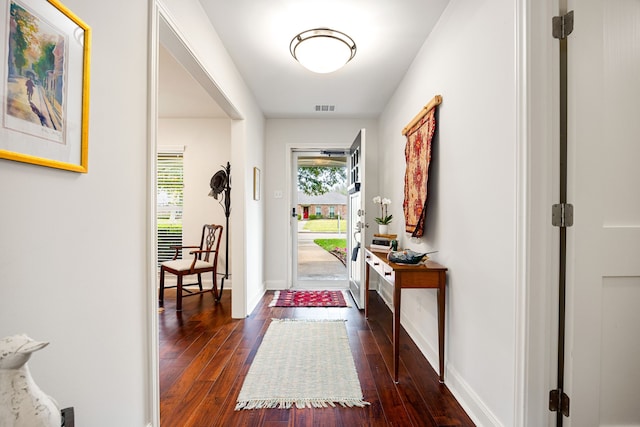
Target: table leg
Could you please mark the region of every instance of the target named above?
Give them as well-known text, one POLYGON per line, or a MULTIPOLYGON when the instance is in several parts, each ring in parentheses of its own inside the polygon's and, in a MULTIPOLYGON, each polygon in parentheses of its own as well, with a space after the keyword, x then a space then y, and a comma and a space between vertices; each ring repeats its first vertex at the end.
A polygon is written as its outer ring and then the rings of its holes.
POLYGON ((444 383, 444 363, 445 341, 445 296, 446 290, 445 292, 446 273, 441 272, 440 285, 437 292, 438 306, 438 329, 439 351, 439 379, 440 383, 444 383))
POLYGON ((395 280, 394 287, 394 291, 393 302, 394 308, 393 335, 393 339, 394 353, 393 357, 394 371, 394 379, 395 383, 398 383, 399 361, 399 353, 400 317, 401 295, 401 290, 400 275, 397 275, 395 280))
POLYGON ((368 315, 369 293, 369 287, 370 271, 370 267, 368 263, 366 264, 365 275, 365 292, 364 313, 365 319, 368 319, 368 315))

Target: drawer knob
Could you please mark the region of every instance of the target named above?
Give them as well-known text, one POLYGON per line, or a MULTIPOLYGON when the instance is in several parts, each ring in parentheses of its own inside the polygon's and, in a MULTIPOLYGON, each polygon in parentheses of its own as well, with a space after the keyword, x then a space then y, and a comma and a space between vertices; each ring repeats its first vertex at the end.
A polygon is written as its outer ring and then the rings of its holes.
POLYGON ((391 272, 385 271, 384 274, 386 276, 390 276, 391 274, 391 272))
POLYGON ((379 262, 374 262, 375 267, 376 266, 380 264, 379 262))

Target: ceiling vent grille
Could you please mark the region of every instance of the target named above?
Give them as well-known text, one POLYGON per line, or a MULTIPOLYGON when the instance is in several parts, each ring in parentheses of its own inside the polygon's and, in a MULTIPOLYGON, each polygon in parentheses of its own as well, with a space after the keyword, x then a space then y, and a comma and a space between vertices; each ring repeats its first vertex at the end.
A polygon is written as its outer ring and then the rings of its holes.
POLYGON ((315 111, 318 112, 334 112, 335 110, 335 105, 316 105, 315 107, 315 111))

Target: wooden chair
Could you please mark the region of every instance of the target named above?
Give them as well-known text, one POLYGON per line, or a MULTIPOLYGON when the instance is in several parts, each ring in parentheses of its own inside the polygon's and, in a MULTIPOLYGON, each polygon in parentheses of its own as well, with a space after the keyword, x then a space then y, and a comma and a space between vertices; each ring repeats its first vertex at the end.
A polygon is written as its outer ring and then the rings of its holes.
POLYGON ((217 266, 220 242, 223 226, 212 224, 203 225, 201 241, 199 246, 172 246, 171 248, 175 250, 174 260, 166 261, 161 264, 160 275, 159 303, 160 307, 164 306, 165 273, 170 273, 176 275, 177 279, 177 286, 167 286, 167 288, 177 287, 176 296, 176 311, 182 311, 182 297, 202 294, 208 292, 212 292, 216 301, 218 300, 217 277, 217 266), (201 274, 208 272, 212 272, 213 282, 212 288, 203 290, 201 274), (183 285, 183 276, 197 275, 197 283, 183 285), (194 291, 184 288, 184 286, 199 285, 199 291, 194 291), (183 251, 191 249, 189 253, 192 257, 187 256, 183 251), (182 259, 178 258, 182 252, 182 259))

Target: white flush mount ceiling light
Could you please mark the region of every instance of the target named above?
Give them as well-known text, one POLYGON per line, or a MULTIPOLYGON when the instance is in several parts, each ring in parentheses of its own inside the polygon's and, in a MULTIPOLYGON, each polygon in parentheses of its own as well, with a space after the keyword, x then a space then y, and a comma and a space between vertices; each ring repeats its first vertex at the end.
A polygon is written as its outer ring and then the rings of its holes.
POLYGON ((302 65, 311 71, 318 73, 330 73, 337 70, 346 64, 355 56, 356 50, 355 42, 347 35, 338 31, 325 28, 318 28, 305 31, 295 36, 290 43, 290 51, 292 56, 302 65))

